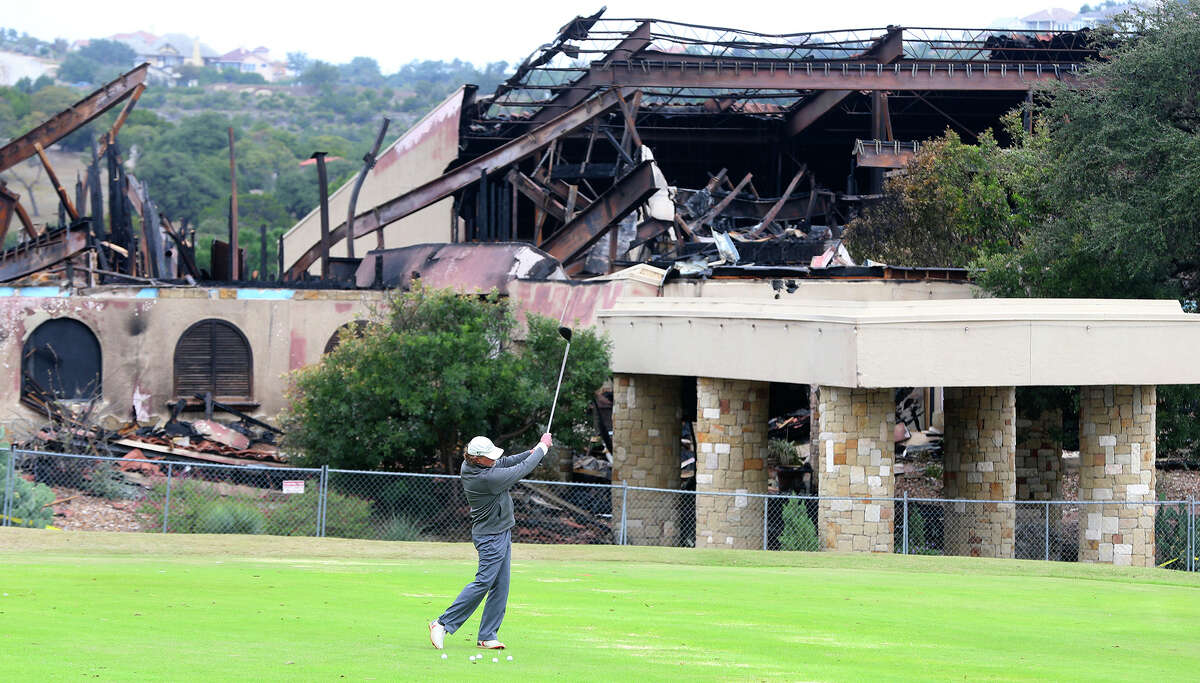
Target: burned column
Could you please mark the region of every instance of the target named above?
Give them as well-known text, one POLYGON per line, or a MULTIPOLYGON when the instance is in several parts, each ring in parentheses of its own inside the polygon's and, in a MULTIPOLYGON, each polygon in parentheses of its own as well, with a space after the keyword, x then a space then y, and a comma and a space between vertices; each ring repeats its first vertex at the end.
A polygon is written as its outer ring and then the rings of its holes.
POLYGON ((892 552, 894 543, 894 506, 890 498, 894 496, 894 467, 893 434, 895 422, 895 403, 892 389, 854 388, 822 386, 820 390, 819 421, 819 487, 818 528, 821 548, 826 550, 892 552))
POLYGON ((717 492, 735 495, 697 495, 696 500, 696 547, 763 548, 763 499, 749 497, 744 494, 765 494, 767 486, 766 458, 769 403, 769 384, 765 382, 699 377, 697 381, 697 436, 696 493, 717 492))
POLYGON ((1016 428, 1015 423, 1015 387, 996 387, 945 388, 944 493, 945 498, 987 502, 953 502, 948 504, 944 523, 945 553, 954 555, 1013 558, 1014 552, 1016 478, 1015 463, 1016 428))

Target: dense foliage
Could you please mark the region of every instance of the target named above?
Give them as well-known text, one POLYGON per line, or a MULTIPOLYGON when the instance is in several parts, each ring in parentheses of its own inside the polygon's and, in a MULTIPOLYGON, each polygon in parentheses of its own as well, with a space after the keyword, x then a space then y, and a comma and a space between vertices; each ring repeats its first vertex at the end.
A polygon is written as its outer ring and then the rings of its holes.
MULTIPOLYGON (((1055 82, 1039 93, 1038 126, 1033 134, 1023 133, 1010 114, 1005 129, 1015 143, 1003 149, 986 133, 977 145, 964 145, 951 133, 924 146, 909 172, 889 182, 891 197, 850 227, 850 238, 860 256, 915 265, 971 265, 978 283, 997 296, 1134 298, 1176 298, 1194 312, 1200 299, 1200 183, 1200 73, 1194 58, 1200 51, 1200 0, 1169 0, 1116 18, 1116 35, 1099 35, 1105 58, 1087 66, 1080 80, 1055 82)), ((1159 451, 1196 453, 1200 438, 1200 391, 1193 387, 1159 386, 1159 451)))
MULTIPOLYGON (((531 448, 546 425, 565 344, 557 332, 557 321, 529 314, 523 342, 516 342, 517 322, 508 302, 497 295, 461 296, 449 291, 428 289, 417 283, 410 292, 394 292, 377 321, 363 328, 361 338, 345 334, 339 345, 318 364, 295 371, 289 396, 290 406, 285 419, 288 446, 301 453, 301 463, 357 469, 418 470, 439 466, 450 471, 461 458, 461 449, 472 436, 483 434, 511 452, 531 448)), ((609 343, 588 329, 575 331, 552 430, 557 443, 581 449, 592 432, 588 412, 592 397, 609 375, 609 343)))

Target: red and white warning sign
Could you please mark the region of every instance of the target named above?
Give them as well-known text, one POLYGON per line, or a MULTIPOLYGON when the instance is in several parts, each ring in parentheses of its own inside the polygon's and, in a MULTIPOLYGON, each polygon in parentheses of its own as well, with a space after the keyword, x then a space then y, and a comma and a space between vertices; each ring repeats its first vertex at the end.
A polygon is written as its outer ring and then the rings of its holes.
POLYGON ((284 480, 282 483, 282 492, 285 494, 303 494, 305 489, 305 480, 284 480))

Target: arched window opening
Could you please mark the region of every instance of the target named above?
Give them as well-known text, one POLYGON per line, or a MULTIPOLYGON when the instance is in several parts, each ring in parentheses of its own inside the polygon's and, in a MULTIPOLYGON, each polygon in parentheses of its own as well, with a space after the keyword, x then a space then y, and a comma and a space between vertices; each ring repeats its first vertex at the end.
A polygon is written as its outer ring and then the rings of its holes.
POLYGON ((357 339, 363 336, 368 323, 364 320, 354 320, 339 327, 330 338, 324 348, 324 354, 328 354, 337 348, 341 341, 343 335, 351 335, 357 339))
POLYGON ((24 343, 22 351, 22 396, 27 402, 40 403, 55 400, 90 400, 101 396, 102 380, 102 365, 100 344, 97 338, 85 324, 69 318, 59 318, 46 321, 37 327, 24 343))
POLYGON ((252 396, 252 352, 247 339, 237 327, 223 320, 207 319, 194 324, 185 331, 176 345, 174 355, 174 395, 186 399, 210 392, 216 399, 249 400, 252 396))

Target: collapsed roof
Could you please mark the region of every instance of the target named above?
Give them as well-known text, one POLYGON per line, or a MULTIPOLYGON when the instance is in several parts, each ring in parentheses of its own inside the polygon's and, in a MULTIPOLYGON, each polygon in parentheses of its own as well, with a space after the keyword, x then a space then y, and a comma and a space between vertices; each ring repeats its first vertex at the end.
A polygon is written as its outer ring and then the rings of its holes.
MULTIPOLYGON (((739 246, 767 241, 806 243, 807 247, 791 249, 799 265, 847 264, 840 240, 841 226, 881 192, 884 173, 907 164, 923 140, 953 129, 969 140, 997 124, 1002 114, 1029 101, 1037 83, 1074 77, 1084 62, 1099 56, 1087 33, 888 27, 812 33, 770 34, 652 19, 609 19, 601 12, 569 21, 551 41, 535 50, 493 94, 469 90, 460 107, 458 155, 443 175, 357 214, 349 234, 359 239, 447 197, 454 199, 455 242, 523 241, 531 243, 558 259, 573 277, 602 274, 634 262, 669 259, 722 264, 739 263, 739 246)), ((346 222, 328 229, 329 237, 288 262, 290 278, 302 277, 322 253, 348 235, 346 222)))

